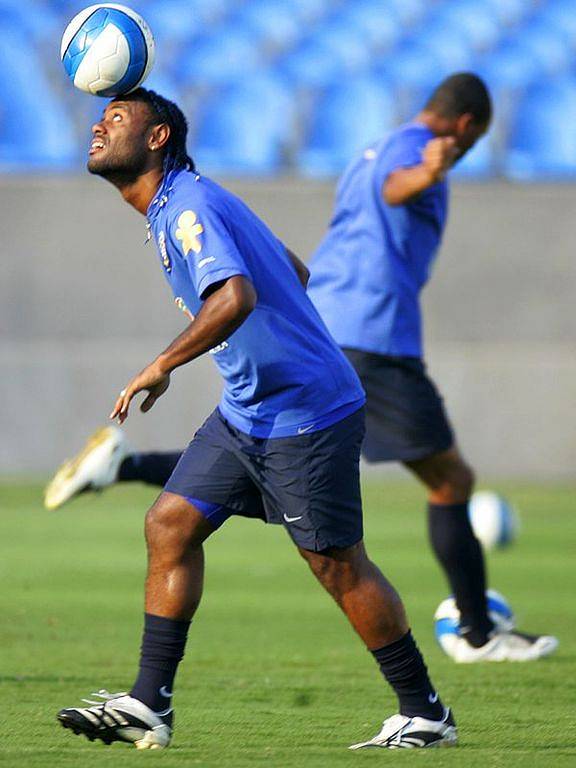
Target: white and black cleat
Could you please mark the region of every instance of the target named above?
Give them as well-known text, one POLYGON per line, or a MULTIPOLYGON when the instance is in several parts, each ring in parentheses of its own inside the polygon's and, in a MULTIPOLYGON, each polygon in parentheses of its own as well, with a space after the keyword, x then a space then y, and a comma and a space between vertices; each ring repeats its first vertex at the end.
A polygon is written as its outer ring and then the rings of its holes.
POLYGON ((477 647, 470 645, 464 637, 455 637, 449 655, 458 663, 503 662, 503 661, 520 662, 534 661, 552 654, 557 649, 559 642, 556 637, 545 635, 532 635, 514 630, 504 632, 495 632, 483 646, 477 647))
POLYGON ((74 458, 64 462, 46 487, 44 494, 44 506, 50 510, 55 510, 78 495, 86 491, 99 491, 116 482, 120 465, 129 452, 128 442, 122 430, 114 426, 108 426, 99 429, 91 435, 82 449, 74 458))
POLYGON ((350 746, 349 749, 354 750, 369 748, 404 749, 443 747, 455 746, 457 742, 457 729, 450 710, 446 708, 444 716, 440 721, 431 720, 420 717, 411 718, 400 714, 395 715, 385 720, 381 731, 369 741, 361 742, 350 746))
POLYGON ((90 741, 99 740, 107 744, 117 741, 133 743, 137 749, 161 749, 169 746, 172 734, 172 728, 166 724, 160 715, 154 712, 140 701, 124 693, 111 694, 104 690, 91 695, 100 698, 100 702, 85 699, 88 707, 65 708, 58 713, 57 718, 63 727, 72 730, 75 734, 86 736, 90 741))

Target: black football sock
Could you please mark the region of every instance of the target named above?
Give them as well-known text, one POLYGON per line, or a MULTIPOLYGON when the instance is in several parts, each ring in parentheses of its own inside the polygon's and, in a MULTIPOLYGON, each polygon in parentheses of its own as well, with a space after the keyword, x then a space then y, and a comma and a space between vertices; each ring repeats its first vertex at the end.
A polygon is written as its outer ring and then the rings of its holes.
POLYGON ((379 666, 382 673, 397 695, 400 707, 400 713, 408 717, 414 717, 418 716, 434 720, 441 720, 444 715, 444 707, 430 681, 425 663, 410 631, 404 636, 395 642, 376 650, 371 651, 379 666))
POLYGON ((474 535, 468 514, 468 503, 446 505, 428 504, 429 537, 435 553, 444 570, 454 595, 461 617, 462 634, 473 647, 479 647, 487 642, 489 633, 494 626, 488 615, 485 593, 486 587, 486 580, 484 558, 480 544, 474 535))
POLYGON ((174 678, 179 663, 183 658, 190 621, 175 620, 146 613, 141 650, 139 674, 130 694, 158 714, 170 725, 172 720, 171 705, 174 678))
POLYGON ((163 487, 170 477, 183 452, 158 452, 156 453, 138 453, 127 456, 120 465, 117 481, 126 481, 140 481, 152 485, 163 487))

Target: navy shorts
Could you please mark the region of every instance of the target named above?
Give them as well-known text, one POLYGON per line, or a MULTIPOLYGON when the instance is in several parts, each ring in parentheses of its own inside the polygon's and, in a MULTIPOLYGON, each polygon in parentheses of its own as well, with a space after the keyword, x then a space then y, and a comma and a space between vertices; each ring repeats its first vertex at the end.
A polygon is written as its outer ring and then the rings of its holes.
POLYGON ((354 349, 344 348, 343 352, 356 370, 367 395, 366 412, 366 437, 362 449, 362 454, 368 462, 397 461, 414 461, 449 449, 454 443, 454 435, 445 410, 442 399, 434 384, 427 375, 425 365, 418 358, 381 355, 354 349))
POLYGON ((320 551, 333 547, 343 548, 351 546, 363 538, 359 467, 360 450, 364 435, 364 407, 327 428, 297 436, 284 438, 254 438, 234 428, 216 409, 197 432, 180 459, 165 487, 165 491, 183 496, 196 506, 216 529, 231 515, 259 518, 270 523, 283 524, 297 546, 307 550, 320 551))

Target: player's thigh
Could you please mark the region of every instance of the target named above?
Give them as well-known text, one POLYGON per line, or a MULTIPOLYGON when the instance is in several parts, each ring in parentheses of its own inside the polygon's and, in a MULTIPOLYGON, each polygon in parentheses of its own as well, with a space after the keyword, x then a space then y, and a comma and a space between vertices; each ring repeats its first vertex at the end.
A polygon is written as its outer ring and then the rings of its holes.
POLYGON ((423 362, 415 358, 386 356, 356 350, 344 349, 346 355, 358 374, 367 395, 366 412, 366 437, 361 451, 368 462, 401 461, 411 461, 445 451, 454 444, 454 436, 441 396, 434 383, 428 376, 423 362))
POLYGON ((214 532, 215 528, 201 511, 187 499, 180 495, 163 491, 146 514, 145 529, 146 539, 149 550, 174 552, 183 551, 191 547, 198 547, 214 532))
POLYGON ((297 546, 302 549, 317 552, 332 548, 347 549, 362 540, 362 509, 359 472, 359 460, 364 431, 364 410, 360 409, 344 419, 325 429, 299 436, 268 441, 264 473, 261 478, 261 488, 270 521, 282 523, 297 546))
POLYGON ((232 436, 217 409, 208 418, 196 434, 182 455, 165 487, 165 492, 180 496, 197 509, 210 523, 214 529, 219 528, 231 515, 237 515, 261 519, 265 518, 261 495, 244 464, 239 460, 232 436))

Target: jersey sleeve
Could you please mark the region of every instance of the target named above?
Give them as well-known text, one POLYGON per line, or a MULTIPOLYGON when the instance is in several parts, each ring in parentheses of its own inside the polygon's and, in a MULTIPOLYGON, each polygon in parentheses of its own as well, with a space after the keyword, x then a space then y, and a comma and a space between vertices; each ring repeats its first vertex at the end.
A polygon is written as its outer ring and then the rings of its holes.
POLYGON ((252 281, 252 275, 220 213, 212 208, 206 207, 201 210, 184 209, 178 212, 171 223, 171 237, 175 246, 185 260, 189 274, 199 298, 203 299, 210 286, 234 276, 241 275, 252 281))
POLYGON ((423 151, 429 139, 421 133, 416 133, 412 134, 400 134, 392 138, 381 155, 380 160, 380 174, 383 182, 391 173, 397 170, 416 166, 422 162, 423 151))

